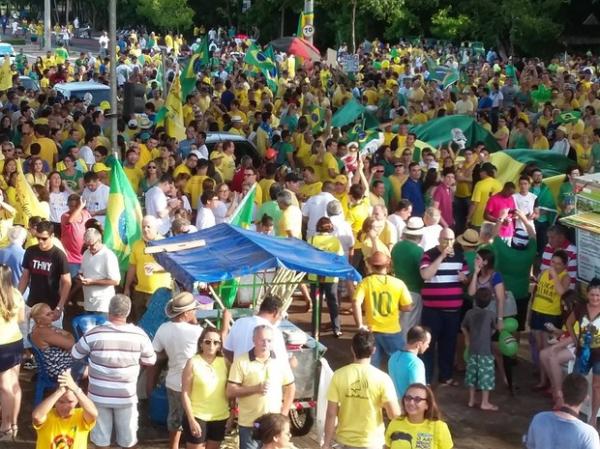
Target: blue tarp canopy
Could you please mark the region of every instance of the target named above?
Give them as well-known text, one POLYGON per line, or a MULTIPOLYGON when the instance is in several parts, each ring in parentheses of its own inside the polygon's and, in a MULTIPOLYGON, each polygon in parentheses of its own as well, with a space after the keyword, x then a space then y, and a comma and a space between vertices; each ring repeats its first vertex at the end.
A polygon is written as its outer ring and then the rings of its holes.
POLYGON ((361 276, 348 262, 345 257, 319 250, 299 239, 273 237, 223 223, 192 234, 184 234, 162 240, 150 242, 150 246, 186 242, 200 239, 205 241, 205 246, 173 252, 166 252, 156 255, 157 261, 181 283, 190 290, 195 282, 216 282, 269 269, 284 267, 292 270, 324 276, 337 277, 359 281, 361 276))

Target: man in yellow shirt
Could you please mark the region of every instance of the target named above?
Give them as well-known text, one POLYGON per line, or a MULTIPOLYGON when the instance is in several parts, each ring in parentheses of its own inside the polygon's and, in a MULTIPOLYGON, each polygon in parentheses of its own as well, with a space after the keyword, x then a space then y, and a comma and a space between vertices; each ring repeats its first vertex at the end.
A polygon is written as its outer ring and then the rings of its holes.
POLYGON ((58 151, 56 143, 48 137, 50 133, 49 125, 37 124, 34 128, 35 137, 32 143, 38 143, 40 146, 40 151, 38 156, 47 163, 49 167, 54 168, 58 157, 58 151))
POLYGON ((293 205, 293 198, 291 192, 284 190, 277 197, 277 202, 282 213, 278 223, 277 235, 283 237, 294 237, 302 240, 302 213, 298 206, 293 205))
POLYGON ((144 177, 144 173, 141 169, 136 167, 136 163, 139 158, 138 152, 134 148, 130 148, 126 154, 126 159, 124 164, 123 169, 134 191, 137 194, 139 190, 139 186, 141 181, 144 177))
POLYGON ((161 288, 171 289, 172 279, 170 273, 166 272, 156 261, 153 255, 144 253, 148 242, 162 239, 162 237, 158 232, 158 225, 156 217, 147 215, 142 219, 142 238, 133 244, 130 259, 130 264, 127 272, 124 290, 124 294, 132 298, 132 321, 136 322, 142 317, 151 298, 155 291, 161 288))
POLYGON ((387 274, 390 262, 389 256, 377 250, 367 261, 372 270, 372 274, 364 278, 358 285, 354 293, 353 302, 353 313, 355 322, 359 328, 367 328, 374 333, 377 350, 372 358, 371 362, 375 367, 379 368, 385 355, 390 356, 396 351, 402 349, 405 344, 404 338, 401 333, 400 317, 402 312, 409 312, 412 308, 412 299, 408 289, 403 281, 387 274), (363 324, 362 307, 364 303, 366 325, 363 324))
POLYGON ((58 376, 59 388, 39 404, 32 412, 33 426, 37 433, 37 448, 65 447, 76 449, 82 449, 87 447, 88 436, 91 429, 95 426, 98 413, 97 408, 72 378, 68 370, 58 376))
POLYGON ((253 334, 254 347, 247 353, 242 354, 234 359, 229 375, 226 392, 229 399, 238 399, 238 423, 240 440, 239 445, 240 449, 256 449, 259 443, 252 439, 254 420, 267 413, 280 413, 287 416, 293 401, 295 390, 294 377, 287 361, 279 361, 272 349, 273 330, 269 325, 263 324, 254 327, 253 334))
POLYGON ((351 348, 354 359, 352 363, 335 371, 332 378, 327 394, 327 406, 322 449, 331 449, 335 440, 340 446, 350 448, 383 448, 385 426, 381 409, 385 409, 388 419, 391 420, 400 415, 400 409, 392 379, 388 375, 371 364, 371 358, 375 352, 375 336, 370 332, 361 329, 353 338, 351 348))
POLYGON ((488 162, 482 164, 480 171, 480 180, 475 184, 471 198, 471 204, 467 218, 467 222, 477 229, 481 226, 484 220, 484 214, 485 208, 490 197, 502 190, 502 184, 494 178, 496 169, 494 165, 488 162))

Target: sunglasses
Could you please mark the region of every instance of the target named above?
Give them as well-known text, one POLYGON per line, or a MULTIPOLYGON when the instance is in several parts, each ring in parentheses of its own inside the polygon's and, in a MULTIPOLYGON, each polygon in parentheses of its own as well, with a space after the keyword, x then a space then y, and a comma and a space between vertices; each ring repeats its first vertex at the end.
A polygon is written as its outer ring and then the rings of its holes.
POLYGON ((157 169, 157 167, 155 166, 148 166, 148 169, 157 169))
POLYGON ((212 345, 217 346, 221 344, 221 341, 217 340, 213 340, 208 339, 204 340, 203 339, 203 344, 208 345, 212 345))
POLYGON ((41 237, 39 236, 37 237, 38 241, 46 241, 50 239, 50 237, 41 237))
POLYGON ((426 398, 418 397, 419 396, 404 395, 403 400, 407 402, 414 402, 415 404, 419 404, 422 402, 427 400, 426 398))

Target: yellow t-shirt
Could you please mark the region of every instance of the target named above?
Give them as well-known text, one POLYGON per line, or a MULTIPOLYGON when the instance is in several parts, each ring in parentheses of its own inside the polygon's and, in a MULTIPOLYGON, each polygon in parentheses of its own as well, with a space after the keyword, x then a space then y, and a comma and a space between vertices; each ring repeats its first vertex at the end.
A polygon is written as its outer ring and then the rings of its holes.
POLYGON ((37 433, 36 449, 60 448, 77 449, 87 449, 88 434, 95 425, 95 420, 90 423, 86 422, 84 418, 84 412, 82 408, 75 408, 72 413, 68 418, 60 418, 54 408, 49 412, 45 422, 38 426, 34 426, 37 433))
MULTIPOLYGON (((329 234, 314 234, 311 239, 309 243, 314 246, 314 247, 323 251, 333 253, 342 256, 344 255, 343 249, 340 241, 337 236, 329 234)), ((329 277, 325 277, 322 281, 327 283, 338 282, 338 278, 329 277)), ((317 280, 317 276, 308 274, 308 280, 317 280)))
POLYGON ((277 236, 288 237, 287 231, 291 231, 291 236, 300 239, 302 238, 302 232, 301 228, 302 224, 302 213, 298 207, 291 204, 288 208, 282 211, 278 224, 277 231, 277 236))
POLYGON ((280 413, 283 396, 283 387, 294 383, 294 377, 288 363, 277 360, 271 356, 265 361, 256 360, 253 351, 235 358, 230 370, 228 382, 244 386, 253 386, 266 381, 272 386, 267 394, 254 394, 238 398, 238 422, 240 426, 251 427, 256 419, 266 413, 280 413))
POLYGON ((384 432, 384 425, 382 411, 384 404, 397 400, 395 389, 391 378, 385 373, 369 364, 352 363, 335 371, 332 378, 327 394, 327 400, 339 404, 338 418, 335 439, 340 444, 353 447, 381 447, 383 443, 380 439, 384 432))
POLYGON ((203 185, 204 180, 208 178, 208 176, 202 175, 193 175, 188 181, 185 186, 185 192, 188 196, 192 209, 197 209, 198 204, 200 196, 203 192, 202 183, 203 185))
MULTIPOLYGON (((456 181, 456 189, 455 196, 461 198, 469 198, 472 194, 472 189, 473 187, 471 182, 463 181, 456 181)), ((464 163, 461 169, 463 172, 472 174, 473 169, 476 163, 475 159, 469 164, 464 163)))
POLYGON ((130 265, 135 265, 135 268, 137 280, 136 290, 143 293, 153 294, 158 289, 163 287, 171 290, 172 279, 170 273, 166 272, 152 273, 149 277, 145 272, 144 264, 151 263, 157 263, 153 256, 144 252, 146 245, 145 240, 139 240, 133 244, 130 259, 130 265))
POLYGON ((317 181, 309 184, 305 183, 300 187, 299 192, 301 196, 305 198, 309 198, 320 193, 322 188, 322 182, 317 181))
POLYGON ((534 138, 532 148, 534 149, 541 150, 545 150, 549 149, 549 144, 548 139, 544 136, 539 136, 541 137, 534 138))
POLYGON ((368 326, 373 332, 390 333, 395 333, 400 332, 401 328, 400 323, 400 307, 407 306, 412 304, 412 299, 409 291, 404 282, 392 276, 377 274, 373 274, 364 278, 358 285, 354 294, 353 300, 363 302, 365 309, 365 319, 368 326))
POLYGON ((371 211, 371 207, 369 203, 368 199, 364 198, 356 204, 352 206, 348 205, 347 218, 348 223, 350 224, 355 238, 355 244, 354 248, 357 249, 361 248, 362 244, 357 237, 358 233, 361 229, 364 221, 370 215, 371 211))
POLYGON ((235 161, 234 157, 230 156, 229 154, 223 153, 222 163, 221 164, 220 169, 224 179, 224 181, 229 182, 233 179, 235 171, 235 161))
POLYGON ((24 307, 24 301, 21 294, 17 289, 13 287, 13 300, 15 304, 14 314, 7 322, 0 314, 0 345, 4 345, 16 342, 22 339, 23 337, 19 327, 19 322, 18 322, 21 311, 24 307))
POLYGON ((494 178, 490 177, 479 181, 475 185, 471 199, 473 203, 476 203, 474 211, 471 220, 471 224, 475 226, 481 226, 484 220, 484 214, 485 208, 490 197, 502 190, 502 184, 494 178))
MULTIPOLYGON (((532 305, 532 310, 541 313, 554 316, 561 316, 561 308, 560 301, 561 295, 556 290, 554 280, 550 279, 550 270, 545 270, 540 276, 532 305)), ((559 280, 568 275, 567 269, 566 270, 559 274, 559 280)))
POLYGON ((175 178, 181 173, 185 173, 191 176, 192 174, 191 169, 183 162, 180 164, 174 169, 173 174, 173 178, 175 178))
POLYGON ((269 194, 270 187, 275 183, 275 179, 262 178, 258 183, 261 189, 262 194, 261 197, 260 202, 261 204, 265 202, 271 201, 269 194))
POLYGON ((411 423, 406 417, 400 417, 393 420, 389 423, 385 433, 385 447, 392 449, 411 449, 415 448, 432 449, 452 449, 454 445, 452 439, 449 429, 446 423, 440 420, 434 421, 426 420, 421 423, 411 423))
POLYGON ((139 186, 141 181, 144 177, 143 171, 139 168, 133 167, 134 168, 126 167, 122 167, 133 189, 136 194, 139 190, 139 186))
POLYGON ((49 167, 54 167, 54 159, 58 154, 56 143, 52 140, 45 137, 34 139, 32 143, 38 143, 41 148, 39 155, 39 157, 48 163, 49 167))
POLYGON ((191 405, 194 417, 198 418, 204 421, 215 421, 227 419, 229 415, 229 402, 225 393, 228 374, 228 370, 225 361, 223 357, 217 357, 212 364, 208 363, 200 355, 196 355, 191 358, 193 376, 192 387, 190 394, 191 405))

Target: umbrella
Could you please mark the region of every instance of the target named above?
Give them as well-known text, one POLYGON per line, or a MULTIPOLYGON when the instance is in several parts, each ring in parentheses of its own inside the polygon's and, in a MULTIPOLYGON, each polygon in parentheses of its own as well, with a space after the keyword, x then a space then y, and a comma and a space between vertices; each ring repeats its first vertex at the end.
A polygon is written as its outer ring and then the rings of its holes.
POLYGON ((281 37, 270 42, 270 44, 275 50, 288 53, 288 54, 297 56, 314 61, 320 61, 321 59, 320 51, 315 46, 303 39, 289 36, 291 37, 281 37))

